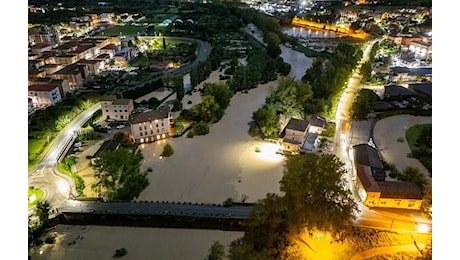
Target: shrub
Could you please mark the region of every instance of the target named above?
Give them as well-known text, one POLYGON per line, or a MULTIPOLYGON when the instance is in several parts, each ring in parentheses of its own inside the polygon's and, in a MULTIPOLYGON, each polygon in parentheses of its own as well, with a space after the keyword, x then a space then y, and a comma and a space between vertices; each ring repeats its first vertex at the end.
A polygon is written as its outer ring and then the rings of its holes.
POLYGON ((398 175, 400 175, 400 173, 396 168, 394 164, 390 164, 389 167, 391 172, 390 172, 389 176, 392 178, 397 178, 398 175))
POLYGON ((262 150, 258 147, 256 147, 255 150, 255 152, 260 153, 261 151, 262 150))
POLYGON ((163 151, 161 155, 162 156, 168 157, 172 155, 174 152, 174 151, 172 147, 168 142, 164 147, 163 151))
POLYGON ((229 197, 223 202, 223 206, 225 207, 229 207, 233 205, 233 199, 230 197, 229 197))
POLYGON ((127 250, 124 248, 120 248, 122 249, 117 249, 115 253, 114 258, 122 257, 123 256, 127 254, 127 250))
POLYGON ((49 244, 53 244, 55 242, 55 238, 51 236, 50 236, 45 239, 45 243, 49 244))
POLYGON ((200 135, 205 135, 209 133, 209 127, 207 123, 203 121, 200 121, 200 122, 194 125, 192 129, 193 130, 193 134, 200 135))

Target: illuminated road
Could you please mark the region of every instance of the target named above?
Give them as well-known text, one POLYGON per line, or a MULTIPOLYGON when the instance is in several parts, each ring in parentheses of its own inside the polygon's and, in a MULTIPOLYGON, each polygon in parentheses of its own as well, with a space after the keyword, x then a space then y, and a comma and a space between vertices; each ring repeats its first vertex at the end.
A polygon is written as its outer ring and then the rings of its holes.
POLYGON ((100 109, 100 105, 99 103, 85 111, 79 115, 63 129, 51 143, 48 151, 44 156, 40 163, 33 170, 29 172, 28 185, 43 189, 45 192, 45 200, 49 202, 52 208, 55 208, 61 205, 71 195, 75 196, 77 195, 75 187, 72 185, 73 181, 69 176, 60 174, 57 173, 55 168, 58 161, 64 157, 66 153, 71 147, 75 138, 74 133, 75 131, 79 130, 84 123, 89 120, 93 113, 100 109))
MULTIPOLYGON (((427 221, 419 217, 394 214, 389 213, 379 210, 372 210, 363 205, 354 185, 353 184, 352 175, 353 165, 351 160, 349 151, 353 145, 360 143, 367 142, 370 136, 370 132, 372 128, 372 120, 356 121, 351 122, 350 117, 350 109, 356 96, 360 89, 364 87, 360 82, 362 77, 359 74, 359 69, 362 64, 369 60, 369 56, 372 46, 378 40, 373 40, 368 42, 366 47, 363 53, 363 57, 349 81, 345 90, 342 95, 338 105, 336 116, 335 153, 344 162, 349 174, 345 177, 348 189, 352 192, 352 196, 358 204, 360 212, 357 219, 352 224, 356 226, 390 231, 431 233, 431 221, 427 221)), ((381 85, 375 88, 381 89, 381 85)))

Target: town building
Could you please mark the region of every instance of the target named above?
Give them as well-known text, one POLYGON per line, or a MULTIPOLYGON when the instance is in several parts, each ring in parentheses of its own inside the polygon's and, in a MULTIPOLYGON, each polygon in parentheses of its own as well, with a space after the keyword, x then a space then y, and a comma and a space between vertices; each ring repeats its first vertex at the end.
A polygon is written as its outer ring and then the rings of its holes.
POLYGON ((354 157, 353 170, 354 184, 359 195, 364 204, 369 207, 395 208, 420 210, 422 202, 422 194, 419 188, 414 183, 399 181, 385 181, 386 177, 386 174, 377 150, 368 144, 361 144, 353 146, 353 153, 354 157))
POLYGON ((34 84, 36 85, 32 85, 28 86, 28 98, 32 99, 33 107, 36 108, 45 108, 60 102, 62 99, 60 94, 59 87, 57 84, 50 84, 44 85, 34 84))
POLYGON ((282 132, 280 136, 280 142, 282 146, 283 151, 289 153, 307 152, 311 152, 315 150, 319 143, 318 141, 318 137, 322 132, 326 125, 326 121, 324 117, 313 115, 308 121, 299 119, 291 118, 285 128, 282 132))
POLYGON ((114 96, 105 96, 100 99, 102 115, 105 120, 120 121, 128 121, 131 114, 134 109, 133 99, 118 99, 114 96))
POLYGON ((162 106, 155 110, 134 114, 132 120, 130 120, 132 136, 135 143, 146 143, 164 139, 170 137, 173 123, 173 119, 172 114, 168 106, 162 106))

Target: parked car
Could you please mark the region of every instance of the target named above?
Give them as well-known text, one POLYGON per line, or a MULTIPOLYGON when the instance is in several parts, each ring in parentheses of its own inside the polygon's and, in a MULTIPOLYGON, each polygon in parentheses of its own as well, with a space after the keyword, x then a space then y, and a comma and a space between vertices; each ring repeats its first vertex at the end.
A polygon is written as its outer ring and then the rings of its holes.
POLYGON ((126 126, 122 124, 120 125, 119 125, 115 128, 120 129, 121 129, 125 127, 126 126))

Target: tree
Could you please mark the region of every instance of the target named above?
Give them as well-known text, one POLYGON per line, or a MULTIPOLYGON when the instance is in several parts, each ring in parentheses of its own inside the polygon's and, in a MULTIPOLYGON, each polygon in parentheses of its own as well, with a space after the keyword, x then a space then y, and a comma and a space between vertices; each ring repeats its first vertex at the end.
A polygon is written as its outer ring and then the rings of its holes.
POLYGON ((423 154, 427 150, 432 148, 432 130, 431 126, 427 127, 423 127, 420 132, 416 140, 415 145, 419 147, 420 150, 423 154))
POLYGON ((48 201, 41 201, 37 203, 35 213, 34 213, 37 218, 38 216, 39 223, 38 225, 42 227, 46 227, 48 225, 49 221, 49 214, 51 207, 48 201))
POLYGON ((310 85, 303 83, 296 82, 293 78, 289 77, 282 77, 277 81, 279 82, 277 88, 275 88, 267 99, 267 103, 272 104, 276 111, 287 115, 291 117, 300 118, 304 117, 303 105, 311 98, 313 94, 310 85))
POLYGON ((231 97, 232 99, 233 94, 228 85, 224 82, 220 83, 205 83, 203 87, 202 96, 209 95, 213 96, 220 108, 226 109, 230 103, 231 97))
POLYGON ((124 132, 118 132, 114 134, 113 139, 119 142, 124 146, 128 146, 132 144, 128 133, 124 132))
POLYGON ((101 192, 103 188, 109 200, 130 200, 139 196, 140 192, 146 188, 149 184, 149 181, 147 177, 148 172, 140 172, 140 167, 143 160, 143 156, 141 151, 136 146, 130 149, 124 147, 114 151, 109 151, 101 152, 92 166, 95 172, 96 183, 91 187, 97 192, 101 192))
POLYGON ((193 125, 192 130, 193 135, 205 135, 209 133, 209 127, 207 123, 203 121, 201 121, 193 125))
POLYGON ((210 95, 207 95, 202 97, 202 101, 200 104, 193 106, 192 110, 198 114, 201 120, 205 121, 206 122, 217 122, 218 120, 219 108, 220 110, 219 104, 216 102, 214 97, 210 95))
POLYGON ((362 82, 366 82, 370 80, 371 76, 372 69, 372 65, 370 61, 368 61, 361 65, 360 73, 362 77, 362 82))
POLYGON ((428 181, 423 173, 421 173, 419 169, 414 167, 413 167, 408 166, 404 171, 398 175, 397 174, 397 179, 403 181, 407 181, 413 183, 419 187, 420 191, 421 191, 423 195, 428 184, 428 181))
POLYGON ((288 244, 288 227, 286 221, 286 215, 284 209, 283 199, 278 195, 273 193, 268 193, 265 199, 259 201, 255 205, 247 221, 247 230, 245 234, 245 239, 255 252, 265 251, 270 255, 270 259, 283 259, 281 256, 285 248, 288 244))
POLYGON ((371 108, 371 104, 379 100, 379 96, 373 91, 369 89, 361 89, 358 93, 357 97, 356 97, 354 102, 351 107, 352 117, 356 119, 365 119, 368 113, 369 115, 371 108))
POLYGON ((279 130, 279 118, 273 106, 265 104, 265 105, 254 112, 252 118, 254 123, 250 126, 249 133, 253 136, 259 136, 263 138, 274 138, 278 136, 279 130))
POLYGON ((183 75, 181 74, 182 75, 178 75, 174 77, 173 77, 172 81, 173 81, 175 92, 176 90, 176 96, 177 100, 181 101, 185 95, 185 90, 183 80, 183 75))
POLYGON ((344 164, 334 154, 320 155, 310 153, 306 154, 300 154, 288 157, 284 165, 283 176, 280 182, 280 190, 285 192, 284 201, 287 211, 287 218, 290 228, 293 232, 300 231, 304 228, 311 230, 315 228, 321 231, 326 231, 337 232, 354 217, 353 213, 357 206, 353 200, 350 191, 344 189, 341 177, 347 173, 343 168, 344 164))
POLYGON ((172 147, 168 142, 164 147, 163 149, 163 153, 162 151, 161 156, 169 157, 169 156, 173 155, 174 151, 172 147))
POLYGON ((225 247, 217 241, 214 241, 214 242, 209 250, 208 257, 207 255, 206 260, 220 260, 224 259, 225 253, 225 247))

